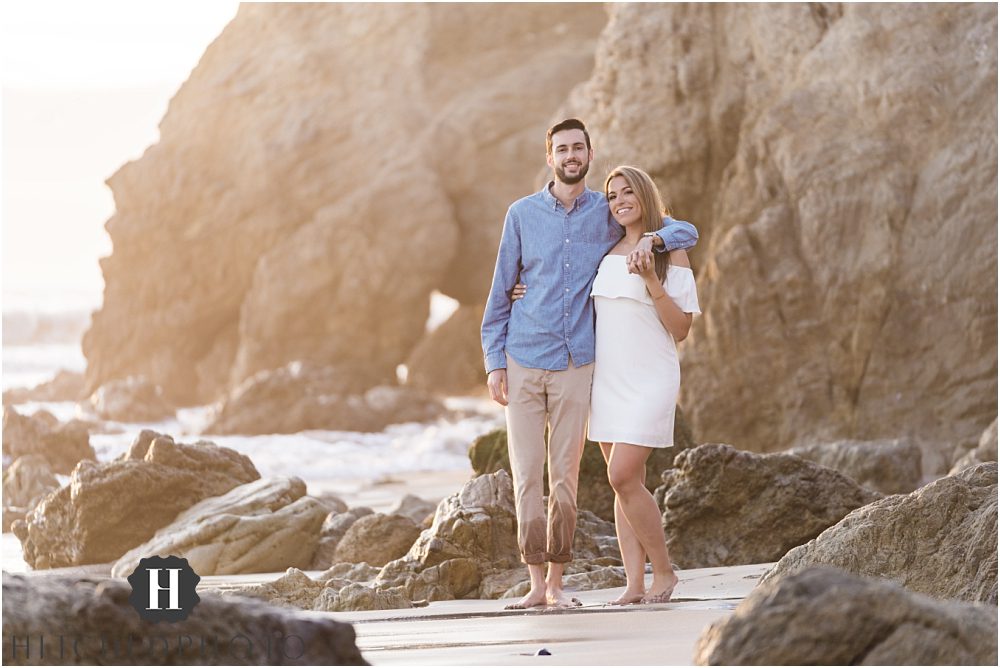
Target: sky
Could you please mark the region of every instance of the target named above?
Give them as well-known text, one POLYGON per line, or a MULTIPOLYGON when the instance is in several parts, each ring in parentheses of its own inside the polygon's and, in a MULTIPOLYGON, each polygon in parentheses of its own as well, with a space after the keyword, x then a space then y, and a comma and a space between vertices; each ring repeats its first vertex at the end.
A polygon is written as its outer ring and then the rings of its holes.
POLYGON ((30 2, 0 2, 0 78, 2 82, 0 148, 0 215, 2 219, 2 292, 4 309, 34 305, 47 310, 55 305, 98 306, 103 283, 97 259, 112 252, 111 242, 102 226, 115 210, 112 195, 104 181, 126 162, 140 157, 144 149, 158 140, 158 124, 172 95, 185 81, 207 47, 235 15, 239 4, 228 0, 208 0, 196 3, 148 1, 30 2))

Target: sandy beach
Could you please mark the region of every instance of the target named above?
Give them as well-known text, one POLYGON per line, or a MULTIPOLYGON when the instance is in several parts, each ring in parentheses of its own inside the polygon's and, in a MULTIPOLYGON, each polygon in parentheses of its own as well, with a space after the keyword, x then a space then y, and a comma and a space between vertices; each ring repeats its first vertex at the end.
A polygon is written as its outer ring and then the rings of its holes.
MULTIPOLYGON (((731 567, 681 570, 674 601, 666 604, 619 607, 604 604, 618 596, 624 588, 576 592, 584 607, 568 610, 503 611, 503 602, 495 600, 464 600, 433 602, 423 608, 397 610, 329 613, 308 612, 355 624, 358 646, 372 665, 537 665, 542 660, 547 665, 690 665, 697 639, 708 624, 730 614, 772 564, 762 564, 731 567), (537 650, 547 649, 551 656, 536 656, 537 650)), ((281 573, 240 576, 203 576, 200 589, 205 590, 272 581, 281 573)), ((319 571, 307 573, 318 577, 319 571)))

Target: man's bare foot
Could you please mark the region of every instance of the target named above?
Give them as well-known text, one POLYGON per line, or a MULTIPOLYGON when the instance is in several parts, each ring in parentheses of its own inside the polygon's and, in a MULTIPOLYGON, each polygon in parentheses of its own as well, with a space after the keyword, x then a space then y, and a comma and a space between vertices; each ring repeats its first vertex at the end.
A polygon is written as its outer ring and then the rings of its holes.
POLYGON ((560 589, 558 590, 549 589, 546 593, 546 601, 549 606, 560 608, 580 607, 583 604, 578 599, 570 596, 560 589))
POLYGON ((640 601, 645 604, 662 603, 666 603, 670 601, 674 589, 679 581, 675 573, 671 572, 670 577, 661 579, 654 576, 654 580, 649 591, 640 601))
POLYGON ((645 594, 645 592, 641 590, 635 591, 627 589, 622 595, 609 603, 609 604, 618 606, 634 604, 641 602, 645 594))
POLYGON ((545 606, 547 601, 545 590, 531 590, 523 598, 516 602, 509 604, 504 607, 505 610, 522 610, 545 606))

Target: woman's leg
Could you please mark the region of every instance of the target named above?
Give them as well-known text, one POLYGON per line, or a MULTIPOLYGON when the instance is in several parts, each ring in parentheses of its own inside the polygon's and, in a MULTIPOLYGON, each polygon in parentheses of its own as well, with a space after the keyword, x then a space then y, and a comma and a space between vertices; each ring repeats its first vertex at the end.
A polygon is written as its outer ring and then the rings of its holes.
POLYGON ((614 443, 608 465, 609 479, 625 516, 642 548, 648 556, 653 568, 653 582, 645 600, 669 600, 669 594, 677 583, 667 549, 659 509, 653 497, 644 485, 645 463, 652 448, 622 443, 614 443))
MULTIPOLYGON (((611 602, 615 605, 622 605, 639 602, 645 594, 644 577, 646 554, 624 514, 617 493, 614 504, 615 524, 617 537, 627 580, 626 591, 617 599, 611 602)), ((612 443, 599 443, 602 453, 606 462, 610 462, 612 450, 612 443)), ((643 466, 642 474, 644 478, 645 471, 643 466)))

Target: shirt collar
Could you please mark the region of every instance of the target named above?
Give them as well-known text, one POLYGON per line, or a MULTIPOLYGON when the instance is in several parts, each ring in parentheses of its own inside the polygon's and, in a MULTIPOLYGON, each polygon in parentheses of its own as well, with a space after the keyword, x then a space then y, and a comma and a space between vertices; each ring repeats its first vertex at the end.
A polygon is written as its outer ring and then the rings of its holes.
MULTIPOLYGON (((562 203, 551 193, 550 188, 554 185, 554 181, 551 180, 546 183, 541 192, 542 197, 546 204, 554 209, 558 205, 562 203)), ((596 192, 585 186, 583 192, 578 196, 574 202, 574 207, 583 206, 596 192)))

